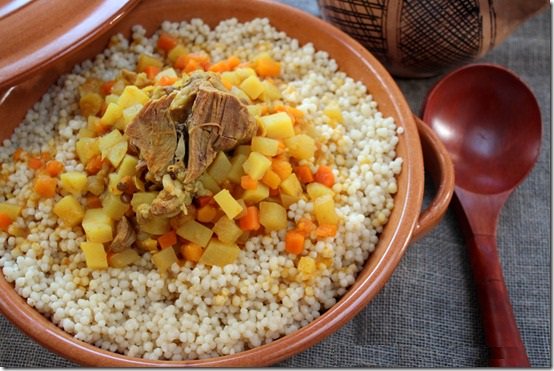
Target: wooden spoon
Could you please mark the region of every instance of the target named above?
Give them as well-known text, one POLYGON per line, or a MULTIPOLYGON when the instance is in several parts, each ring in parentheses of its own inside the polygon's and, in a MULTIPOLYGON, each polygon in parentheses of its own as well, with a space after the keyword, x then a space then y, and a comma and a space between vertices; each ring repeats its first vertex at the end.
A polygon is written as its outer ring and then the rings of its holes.
POLYGON ((532 169, 538 157, 542 132, 540 111, 535 97, 528 87, 510 71, 500 66, 488 64, 473 64, 456 70, 445 77, 430 91, 425 102, 423 120, 430 125, 445 145, 453 160, 455 171, 455 194, 458 202, 457 209, 469 249, 469 255, 479 300, 486 342, 489 348, 490 366, 529 367, 529 361, 514 316, 496 247, 496 226, 501 209, 511 193, 532 169))

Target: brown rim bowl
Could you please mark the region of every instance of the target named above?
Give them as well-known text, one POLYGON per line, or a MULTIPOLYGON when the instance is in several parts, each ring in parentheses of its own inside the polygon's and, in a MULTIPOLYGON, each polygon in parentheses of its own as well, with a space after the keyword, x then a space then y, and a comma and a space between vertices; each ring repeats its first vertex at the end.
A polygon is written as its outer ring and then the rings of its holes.
POLYGON ((40 97, 61 73, 68 72, 74 64, 94 56, 106 46, 111 35, 121 32, 128 36, 132 25, 142 24, 150 34, 165 20, 180 21, 200 17, 212 27, 224 19, 235 17, 241 21, 267 16, 273 26, 304 43, 312 42, 317 50, 326 50, 337 62, 341 70, 365 84, 384 115, 393 117, 397 125, 405 130, 399 138, 397 152, 404 160, 402 171, 398 177, 398 191, 395 197, 395 207, 376 247, 352 286, 336 304, 308 325, 293 333, 261 346, 232 355, 189 361, 152 361, 109 352, 75 339, 32 308, 15 291, 0 274, 0 311, 23 331, 47 348, 75 362, 86 365, 111 367, 156 366, 261 366, 275 363, 304 350, 322 340, 343 325, 367 305, 389 279, 409 244, 436 225, 446 210, 453 191, 453 174, 452 165, 444 148, 433 133, 413 116, 405 99, 392 78, 377 60, 359 44, 341 31, 319 19, 292 7, 264 0, 162 0, 158 1, 143 1, 126 13, 114 27, 99 36, 85 47, 76 48, 17 86, 0 88, 0 114, 3 124, 0 128, 0 138, 7 138, 22 119, 25 113, 40 97), (424 181, 424 159, 439 180, 438 191, 430 205, 422 212, 424 181))

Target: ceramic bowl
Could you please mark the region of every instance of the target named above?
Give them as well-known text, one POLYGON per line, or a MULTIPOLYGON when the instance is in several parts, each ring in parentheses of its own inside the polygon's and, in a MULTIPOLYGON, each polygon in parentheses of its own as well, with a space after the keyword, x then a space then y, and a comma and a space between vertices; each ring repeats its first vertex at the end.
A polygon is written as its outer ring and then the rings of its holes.
POLYGON ((26 110, 41 96, 60 73, 69 71, 72 65, 95 55, 106 46, 110 36, 120 31, 129 36, 132 25, 141 24, 150 32, 158 28, 163 20, 179 21, 199 17, 212 26, 224 19, 235 17, 242 21, 266 16, 275 27, 304 43, 312 42, 316 49, 327 51, 338 63, 340 69, 367 86, 384 115, 393 117, 397 124, 404 129, 404 134, 400 136, 397 151, 404 160, 403 168, 398 178, 398 190, 393 211, 376 248, 348 292, 332 307, 308 325, 271 343, 233 355, 190 361, 152 361, 109 352, 77 340, 59 328, 27 304, 0 275, 0 311, 23 331, 47 348, 75 362, 85 365, 110 367, 157 366, 260 366, 272 364, 304 350, 331 334, 357 314, 382 288, 393 273, 408 245, 436 225, 445 211, 452 195, 453 185, 452 165, 444 148, 429 128, 417 122, 401 92, 389 74, 369 52, 343 32, 315 17, 280 3, 258 0, 162 0, 141 2, 132 10, 125 13, 119 23, 87 45, 77 48, 15 87, 1 87, 0 116, 3 124, 0 128, 0 139, 6 138, 20 122, 26 110), (429 207, 422 212, 424 181, 424 156, 428 168, 435 172, 439 180, 438 191, 429 207))

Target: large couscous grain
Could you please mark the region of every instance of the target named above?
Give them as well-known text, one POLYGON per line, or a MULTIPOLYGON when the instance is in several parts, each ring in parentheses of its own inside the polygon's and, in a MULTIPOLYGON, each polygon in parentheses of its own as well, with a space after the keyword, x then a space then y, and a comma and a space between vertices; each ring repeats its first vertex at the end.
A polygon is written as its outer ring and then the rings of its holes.
MULTIPOLYGON (((123 68, 134 69, 140 53, 155 53, 160 30, 148 39, 140 26, 134 27, 131 41, 117 35, 102 54, 75 67, 71 73, 64 75, 28 113, 11 138, 4 141, 0 151, 0 201, 22 205, 22 211, 6 232, 0 231, 0 266, 5 277, 25 300, 63 329, 77 338, 108 350, 142 358, 176 360, 202 358, 236 353, 271 341, 305 326, 334 304, 346 292, 375 246, 393 207, 397 186, 395 176, 401 171, 402 159, 397 157, 395 149, 401 131, 390 118, 383 117, 365 86, 343 74, 326 52, 315 50, 312 44, 303 45, 272 27, 266 18, 243 23, 229 18, 212 30, 198 18, 188 22, 162 23, 161 30, 184 40, 191 52, 207 51, 214 62, 233 55, 246 61, 266 50, 281 64, 281 91, 284 101, 302 111, 313 125, 324 154, 317 165, 331 165, 335 181, 333 187, 340 222, 336 235, 305 244, 303 255, 312 258, 301 269, 319 271, 315 276, 301 276, 294 255, 285 252, 285 229, 252 237, 246 242, 235 263, 223 267, 198 264, 172 265, 170 274, 160 274, 152 264, 150 252, 144 253, 136 264, 127 267, 98 270, 87 268, 80 244, 86 239, 80 227, 65 227, 58 222, 52 208, 62 196, 39 198, 33 190, 34 171, 23 162, 11 161, 18 147, 29 153, 51 152, 64 167, 64 171, 85 171, 75 154, 77 132, 86 125, 86 119, 79 114, 78 87, 90 76, 110 81, 123 68), (319 258, 328 259, 332 263, 312 265, 319 258), (338 106, 341 117, 336 116, 338 106)), ((303 218, 312 219, 313 201, 301 200, 288 208, 289 223, 294 224, 303 218)), ((76 200, 83 205, 87 202, 81 195, 76 200)))

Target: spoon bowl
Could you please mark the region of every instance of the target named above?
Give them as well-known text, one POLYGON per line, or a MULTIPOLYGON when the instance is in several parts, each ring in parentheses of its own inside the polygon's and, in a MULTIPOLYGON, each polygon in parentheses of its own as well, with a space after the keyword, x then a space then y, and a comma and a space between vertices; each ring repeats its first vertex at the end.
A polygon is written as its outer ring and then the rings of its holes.
POLYGON ((501 209, 511 193, 525 178, 537 161, 541 142, 542 124, 539 107, 533 94, 523 81, 510 71, 500 66, 489 64, 472 64, 454 71, 442 79, 428 94, 423 111, 423 118, 443 142, 453 161, 455 172, 455 206, 468 247, 468 253, 478 297, 491 366, 529 367, 529 361, 516 323, 502 271, 496 245, 496 228, 501 209))

